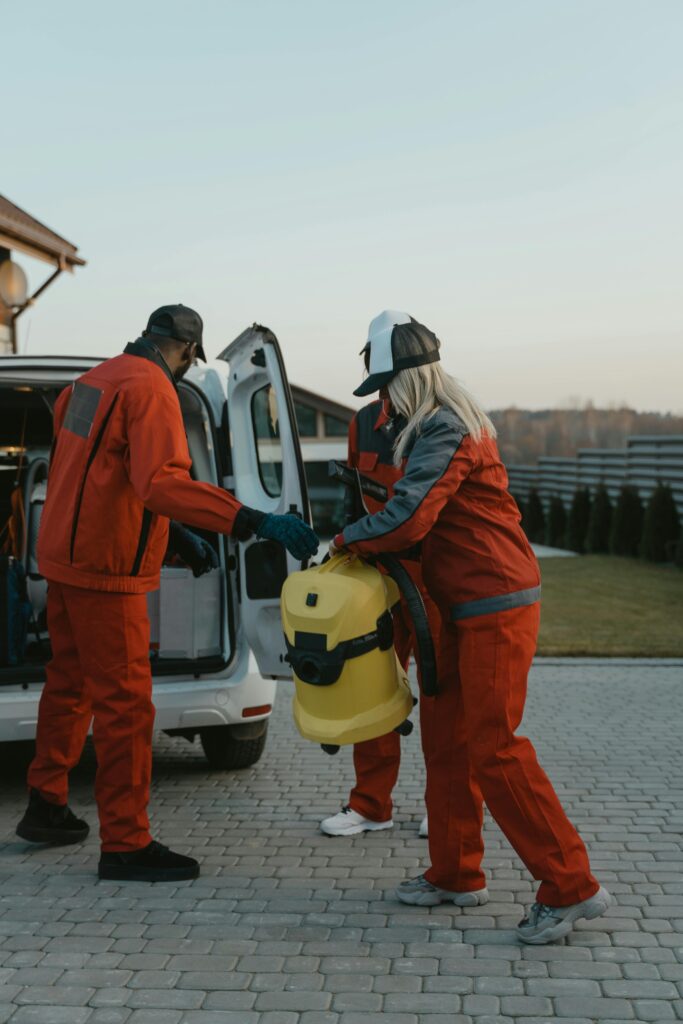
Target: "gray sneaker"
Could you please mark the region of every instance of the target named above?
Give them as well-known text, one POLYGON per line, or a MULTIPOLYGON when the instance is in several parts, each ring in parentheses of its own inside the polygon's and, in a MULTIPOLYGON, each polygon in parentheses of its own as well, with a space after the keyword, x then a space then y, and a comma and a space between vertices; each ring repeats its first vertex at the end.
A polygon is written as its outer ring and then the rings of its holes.
POLYGON ((443 902, 451 902, 458 906, 469 907, 486 904, 490 898, 486 888, 477 891, 465 892, 458 892, 441 889, 435 886, 427 880, 423 874, 415 878, 402 882, 395 891, 396 897, 402 902, 413 905, 424 906, 438 905, 443 902))
POLYGON ((568 935, 576 921, 583 918, 589 920, 597 918, 605 914, 612 902, 612 898, 605 888, 600 887, 597 893, 582 902, 562 907, 553 907, 540 903, 534 903, 527 915, 517 927, 517 934, 520 940, 528 944, 547 944, 568 935))

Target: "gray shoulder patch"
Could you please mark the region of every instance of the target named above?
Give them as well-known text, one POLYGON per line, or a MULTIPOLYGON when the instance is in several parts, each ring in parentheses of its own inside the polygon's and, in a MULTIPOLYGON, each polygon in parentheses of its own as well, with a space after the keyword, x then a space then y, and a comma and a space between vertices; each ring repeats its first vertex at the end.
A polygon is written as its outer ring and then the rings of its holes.
POLYGON ((99 389, 78 381, 74 385, 63 426, 75 435, 87 439, 90 435, 103 392, 99 389))
POLYGON ((431 434, 442 434, 446 431, 452 431, 454 435, 458 437, 458 445, 469 432, 456 413, 449 408, 441 407, 423 423, 420 433, 414 433, 408 443, 407 454, 409 455, 423 436, 431 434))
POLYGON ((465 425, 455 412, 448 408, 441 407, 425 422, 423 433, 432 431, 439 432, 445 429, 449 429, 462 438, 469 433, 465 425))

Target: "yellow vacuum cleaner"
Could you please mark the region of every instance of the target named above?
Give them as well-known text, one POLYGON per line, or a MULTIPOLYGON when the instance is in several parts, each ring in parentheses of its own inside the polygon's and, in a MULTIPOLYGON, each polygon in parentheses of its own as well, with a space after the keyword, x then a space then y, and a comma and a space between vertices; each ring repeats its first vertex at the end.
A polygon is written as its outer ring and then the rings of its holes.
POLYGON ((284 584, 281 600, 282 617, 290 662, 294 670, 296 691, 293 709, 295 722, 302 736, 328 747, 364 741, 388 733, 407 720, 414 705, 408 679, 394 651, 391 608, 400 598, 394 582, 358 557, 340 554, 319 566, 291 575, 284 584))
MULTIPOLYGON (((407 677, 394 651, 391 609, 398 603, 402 592, 415 623, 423 692, 436 693, 436 674, 433 644, 421 595, 406 570, 393 556, 381 556, 384 573, 358 556, 341 553, 319 565, 290 575, 282 588, 281 613, 289 659, 295 676, 294 720, 303 737, 320 743, 328 753, 336 753, 340 746, 379 737, 395 729, 404 735, 413 730, 408 718, 414 703, 407 677)), ((356 472, 356 484, 359 489, 362 481, 356 472)))

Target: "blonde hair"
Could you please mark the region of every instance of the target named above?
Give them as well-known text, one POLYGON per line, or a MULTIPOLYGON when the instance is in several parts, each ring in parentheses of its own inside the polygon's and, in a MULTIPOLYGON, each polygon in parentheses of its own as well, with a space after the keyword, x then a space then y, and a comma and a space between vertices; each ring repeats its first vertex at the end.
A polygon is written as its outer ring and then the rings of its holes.
POLYGON ((483 435, 496 438, 496 428, 476 399, 454 378, 446 373, 439 361, 399 371, 387 385, 390 400, 395 410, 407 420, 407 424, 397 437, 394 448, 394 463, 400 465, 411 437, 420 434, 423 424, 441 408, 451 409, 461 421, 475 441, 479 441, 483 435))

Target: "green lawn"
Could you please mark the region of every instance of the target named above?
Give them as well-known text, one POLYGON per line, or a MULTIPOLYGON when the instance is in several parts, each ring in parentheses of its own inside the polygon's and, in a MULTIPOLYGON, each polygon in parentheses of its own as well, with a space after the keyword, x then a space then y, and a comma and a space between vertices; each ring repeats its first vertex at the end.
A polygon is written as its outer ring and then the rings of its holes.
POLYGON ((574 558, 540 558, 543 591, 541 628, 538 651, 539 655, 659 657, 683 657, 683 571, 670 566, 661 566, 632 559, 603 556, 583 556, 574 558))

